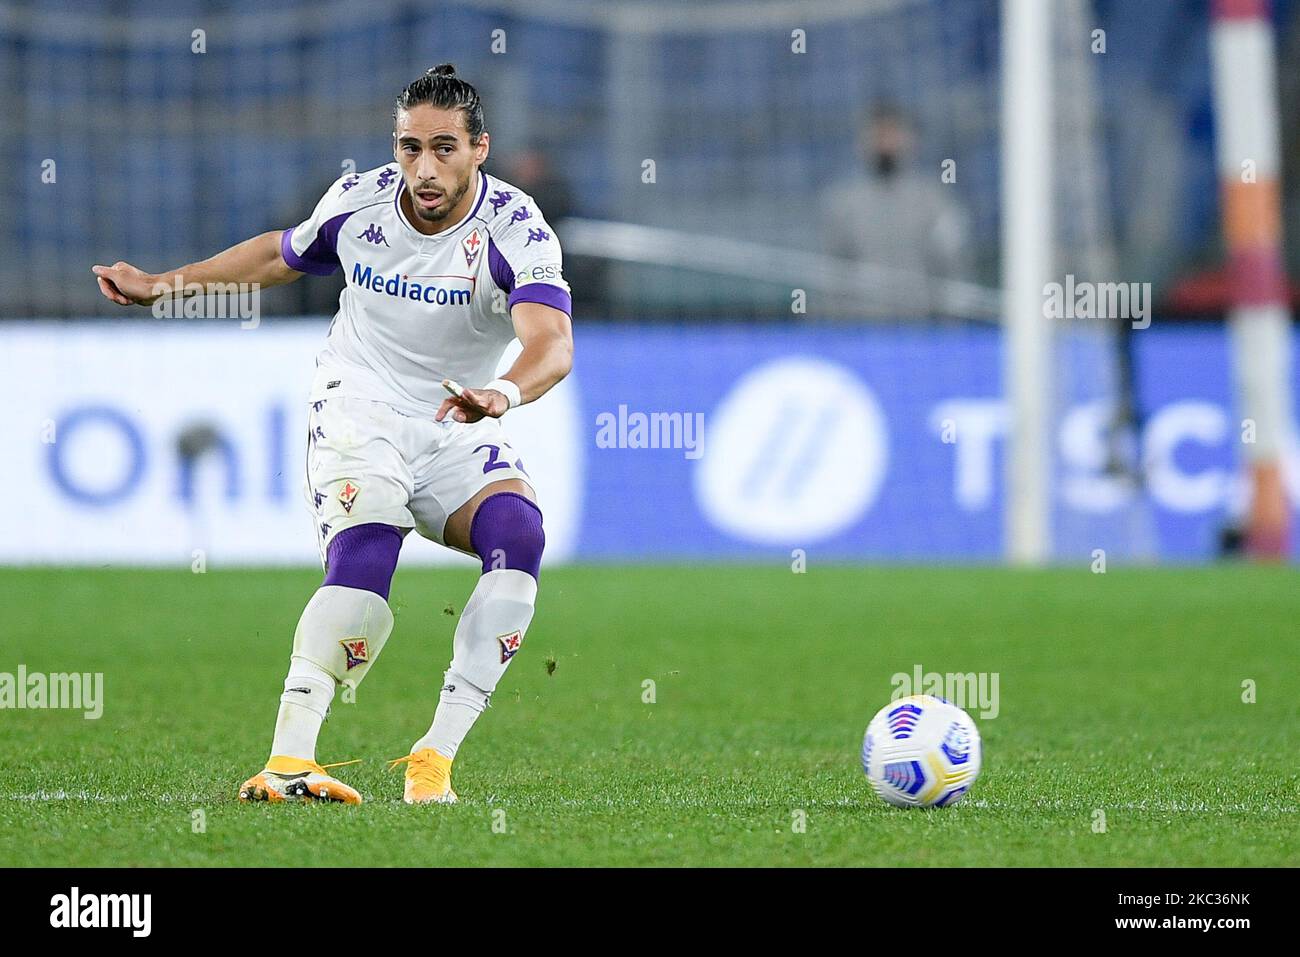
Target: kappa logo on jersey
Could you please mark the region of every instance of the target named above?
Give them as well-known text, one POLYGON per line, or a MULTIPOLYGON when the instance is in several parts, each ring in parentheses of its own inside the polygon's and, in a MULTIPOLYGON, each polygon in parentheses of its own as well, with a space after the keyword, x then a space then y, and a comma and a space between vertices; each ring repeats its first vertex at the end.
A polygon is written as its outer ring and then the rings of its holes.
POLYGON ((501 645, 501 663, 507 663, 519 650, 522 643, 522 635, 518 630, 511 633, 499 636, 497 639, 501 645))
POLYGON ((350 481, 346 481, 339 493, 338 498, 346 513, 350 513, 352 507, 355 499, 359 492, 359 487, 350 481))
POLYGON ((525 246, 529 245, 535 241, 545 241, 550 239, 550 234, 543 229, 537 228, 528 230, 527 239, 525 246))
POLYGON ((387 187, 397 175, 397 171, 390 168, 385 168, 380 174, 378 178, 376 192, 381 191, 387 187))
POLYGON ((478 229, 474 228, 469 235, 461 243, 464 254, 466 259, 467 267, 472 267, 482 247, 482 240, 478 229))
POLYGON ((383 234, 382 227, 378 227, 372 221, 365 230, 356 237, 376 245, 382 244, 389 247, 389 244, 383 234))
POLYGON ((347 638, 340 641, 346 655, 346 670, 350 671, 356 666, 367 663, 369 658, 368 644, 366 638, 347 638))
POLYGON ((494 212, 499 212, 501 208, 508 204, 513 197, 513 193, 497 189, 489 199, 494 212))

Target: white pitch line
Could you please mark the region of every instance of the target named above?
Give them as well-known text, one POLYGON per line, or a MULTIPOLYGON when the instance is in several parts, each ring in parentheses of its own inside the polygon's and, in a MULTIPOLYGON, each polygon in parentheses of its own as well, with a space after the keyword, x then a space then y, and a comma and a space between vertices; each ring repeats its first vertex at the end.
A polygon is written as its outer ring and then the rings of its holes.
MULTIPOLYGON (((797 807, 804 810, 855 807, 882 808, 870 795, 859 797, 846 797, 800 801, 793 796, 787 801, 750 799, 718 802, 676 799, 621 801, 593 799, 558 799, 561 808, 579 810, 609 810, 675 809, 725 811, 739 808, 785 810, 797 807)), ((1300 809, 1292 805, 1265 805, 1255 806, 1240 804, 1213 806, 1201 802, 1190 804, 1178 802, 1163 803, 1137 802, 1090 804, 1086 802, 1073 803, 1036 801, 1030 804, 996 801, 980 798, 962 801, 964 807, 1005 811, 1023 811, 1029 808, 1066 813, 1085 813, 1095 809, 1157 813, 1219 814, 1226 813, 1264 814, 1269 813, 1296 814, 1300 809)), ((33 792, 0 795, 0 800, 31 802, 56 802, 61 801, 106 804, 144 801, 183 804, 213 804, 211 795, 148 794, 126 795, 87 791, 40 790, 33 792)), ((462 798, 460 803, 470 806, 523 808, 523 804, 501 799, 493 794, 482 799, 462 798)), ((388 806, 400 804, 400 799, 370 798, 367 803, 388 806)))
POLYGON ((200 802, 205 799, 199 795, 149 794, 127 795, 115 795, 83 790, 70 792, 61 789, 52 791, 42 790, 32 792, 8 794, 3 796, 4 800, 39 802, 76 801, 91 803, 118 803, 136 801, 157 801, 167 803, 191 803, 200 802))

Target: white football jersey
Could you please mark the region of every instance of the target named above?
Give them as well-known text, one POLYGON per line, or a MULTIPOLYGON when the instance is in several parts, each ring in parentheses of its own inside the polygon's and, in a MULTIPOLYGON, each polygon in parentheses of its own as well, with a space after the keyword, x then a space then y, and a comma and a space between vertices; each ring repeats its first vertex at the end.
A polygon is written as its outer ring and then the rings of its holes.
POLYGON ((471 211, 456 225, 435 235, 425 235, 412 228, 398 202, 405 185, 397 164, 342 177, 331 186, 308 219, 281 235, 283 259, 295 270, 325 276, 342 267, 347 282, 323 350, 319 354, 310 400, 344 396, 383 401, 408 414, 432 417, 447 395, 440 381, 448 377, 468 387, 480 387, 493 379, 504 350, 515 336, 508 309, 520 301, 540 302, 571 314, 569 288, 562 275, 561 246, 532 199, 516 187, 479 171, 471 211))

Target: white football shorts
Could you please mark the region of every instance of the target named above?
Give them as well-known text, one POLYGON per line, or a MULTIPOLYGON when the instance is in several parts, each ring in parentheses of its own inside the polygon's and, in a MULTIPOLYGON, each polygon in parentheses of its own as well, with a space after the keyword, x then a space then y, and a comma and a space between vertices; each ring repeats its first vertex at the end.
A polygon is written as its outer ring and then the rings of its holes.
POLYGON ((383 402, 349 397, 335 397, 313 402, 309 405, 306 496, 315 516, 322 560, 332 537, 345 528, 366 523, 383 523, 406 529, 414 528, 424 537, 445 545, 442 534, 448 517, 486 485, 505 479, 519 479, 533 487, 522 462, 507 440, 499 419, 486 417, 475 423, 441 422, 405 415, 383 402))

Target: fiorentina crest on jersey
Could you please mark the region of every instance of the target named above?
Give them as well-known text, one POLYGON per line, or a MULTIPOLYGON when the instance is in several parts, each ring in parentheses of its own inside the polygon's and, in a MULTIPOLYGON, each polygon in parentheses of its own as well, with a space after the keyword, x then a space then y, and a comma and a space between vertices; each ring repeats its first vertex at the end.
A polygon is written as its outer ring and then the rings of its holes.
POLYGON ((522 642, 522 635, 518 630, 508 634, 502 635, 497 638, 501 645, 501 663, 506 663, 517 653, 521 646, 522 642))
POLYGON ((461 243, 468 267, 472 267, 478 255, 481 251, 483 243, 480 233, 476 226, 470 233, 461 243))
POLYGON ((369 659, 368 644, 366 638, 347 638, 340 641, 344 649, 346 657, 346 670, 350 671, 356 666, 367 663, 369 659))
POLYGON ((354 501, 359 492, 359 487, 350 481, 346 481, 339 493, 338 498, 343 507, 345 512, 350 514, 354 501))

